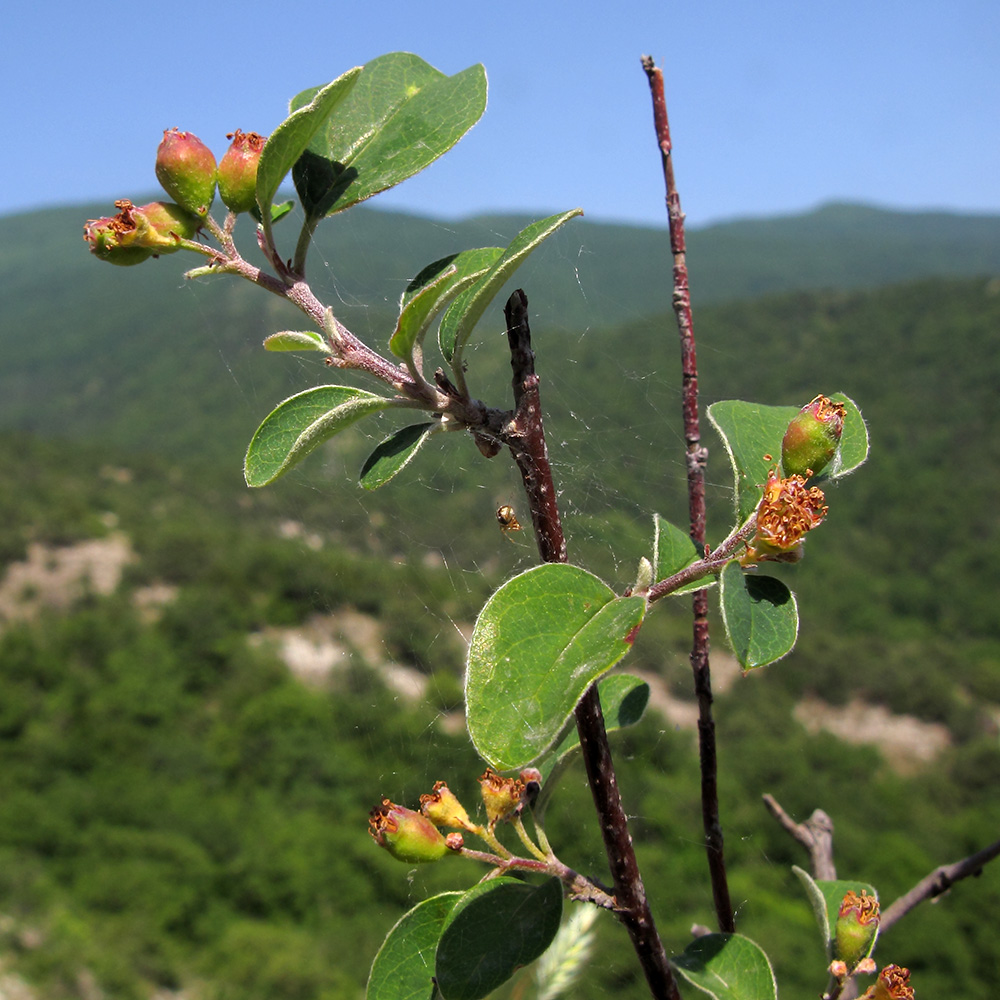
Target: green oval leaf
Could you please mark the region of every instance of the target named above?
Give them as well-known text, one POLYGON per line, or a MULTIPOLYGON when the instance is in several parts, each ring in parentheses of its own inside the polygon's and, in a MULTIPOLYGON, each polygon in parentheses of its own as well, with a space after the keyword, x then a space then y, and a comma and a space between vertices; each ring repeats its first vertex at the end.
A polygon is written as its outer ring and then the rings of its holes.
POLYGON ((693 986, 719 1000, 776 1000, 777 990, 772 968, 766 954, 752 940, 737 934, 710 934, 694 939, 683 954, 671 959, 679 974, 693 986))
MULTIPOLYGON (((636 724, 642 717, 648 704, 650 693, 649 684, 638 677, 623 673, 604 677, 597 684, 607 733, 636 724)), ((540 767, 544 777, 551 773, 555 766, 559 766, 564 758, 570 758, 579 745, 578 736, 574 725, 570 721, 564 738, 540 767)))
POLYGON ((436 951, 446 920, 461 897, 462 892, 446 892, 423 901, 403 916, 390 931, 374 959, 366 989, 366 1000, 431 1000, 434 991, 433 972, 436 951))
POLYGON ((480 248, 457 253, 434 262, 423 269, 410 283, 402 296, 398 321, 389 345, 395 356, 405 359, 410 358, 415 345, 420 344, 433 319, 454 297, 484 274, 503 252, 503 248, 480 248))
POLYGON ((646 609, 642 597, 618 598, 608 586, 587 571, 571 565, 550 563, 533 568, 510 580, 492 595, 476 622, 470 646, 466 679, 466 705, 469 734, 482 757, 499 770, 521 767, 536 759, 555 742, 585 690, 627 653, 646 609))
POLYGON ((476 324, 489 304, 512 274, 537 246, 570 219, 584 213, 578 208, 533 223, 520 232, 486 274, 453 301, 443 316, 439 330, 439 345, 446 360, 456 369, 464 345, 476 324))
MULTIPOLYGON (((289 214, 292 210, 295 204, 293 200, 287 200, 279 204, 271 204, 271 220, 272 224, 276 223, 289 214)), ((258 207, 254 206, 251 210, 251 214, 259 221, 260 212, 258 207)))
POLYGON ((355 67, 325 86, 312 91, 309 101, 297 107, 293 106, 290 115, 278 126, 265 143, 258 165, 256 185, 257 204, 263 218, 271 222, 271 205, 281 182, 331 114, 347 96, 358 81, 363 68, 355 67))
MULTIPOLYGON (((803 884, 813 909, 828 959, 833 959, 834 943, 834 933, 841 903, 847 892, 852 891, 860 895, 863 891, 877 898, 877 893, 873 886, 864 882, 849 880, 816 880, 807 872, 796 865, 791 869, 803 884)), ((877 932, 869 949, 869 955, 874 947, 877 936, 877 932)))
POLYGON ((559 928, 562 914, 562 886, 558 879, 551 877, 537 887, 511 878, 498 878, 480 884, 469 890, 455 906, 448 918, 437 949, 435 976, 443 1000, 480 1000, 505 982, 520 968, 535 960, 548 948, 559 928))
POLYGON ((330 348, 325 339, 321 334, 315 331, 281 331, 267 337, 263 343, 266 350, 276 352, 307 350, 319 351, 328 354, 330 353, 330 348))
MULTIPOLYGON (((448 77, 412 53, 389 53, 365 64, 352 94, 327 121, 292 174, 307 213, 316 217, 340 212, 418 173, 455 145, 484 113, 487 96, 486 70, 480 64, 448 77)), ((311 90, 297 96, 292 105, 313 99, 311 90)))
POLYGON ((720 577, 722 611, 728 639, 741 666, 747 670, 771 663, 785 656, 794 647, 798 629, 798 617, 795 597, 783 582, 774 578, 743 572, 737 564, 730 562, 720 577))
POLYGON ((440 421, 410 425, 401 429, 382 441, 365 461, 360 476, 360 483, 366 490, 374 490, 385 484, 401 471, 413 458, 431 434, 442 429, 440 421))
MULTIPOLYGON (((674 524, 664 519, 658 514, 654 514, 654 580, 659 581, 669 577, 697 561, 702 557, 690 536, 674 524)), ((687 593, 715 585, 715 577, 709 577, 689 583, 672 592, 670 596, 687 593)))
MULTIPOLYGON (((648 704, 650 693, 649 684, 637 677, 627 674, 615 674, 602 678, 597 684, 607 733, 632 725, 640 721, 648 704)), ((565 728, 565 734, 555 750, 538 765, 543 777, 541 791, 533 808, 535 817, 541 817, 558 782, 573 760, 579 747, 578 733, 571 719, 565 728)))
POLYGON ((245 480, 250 487, 259 487, 272 482, 304 458, 322 443, 363 417, 395 405, 393 400, 350 387, 328 385, 313 388, 286 399, 268 415, 258 428, 248 448, 244 468, 245 480))
MULTIPOLYGON (((789 422, 800 409, 793 406, 766 406, 740 401, 720 401, 708 407, 708 416, 722 439, 730 458, 735 478, 735 494, 738 523, 742 524, 758 507, 769 469, 780 461, 782 440, 789 422)), ((860 466, 867 458, 869 444, 866 426, 857 405, 842 393, 835 393, 829 398, 845 403, 845 423, 839 448, 830 465, 815 482, 841 478, 860 466)))

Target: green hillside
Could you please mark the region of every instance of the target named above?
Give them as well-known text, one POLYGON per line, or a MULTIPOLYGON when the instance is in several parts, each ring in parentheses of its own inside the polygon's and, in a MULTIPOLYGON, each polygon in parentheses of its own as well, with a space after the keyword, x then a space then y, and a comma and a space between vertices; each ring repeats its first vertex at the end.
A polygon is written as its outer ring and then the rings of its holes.
MULTIPOLYGON (((471 877, 436 867, 410 883, 406 869, 374 849, 364 831, 367 811, 384 793, 411 802, 438 777, 467 792, 481 765, 441 717, 460 702, 461 633, 497 583, 534 560, 530 539, 501 537, 492 514, 499 502, 519 503, 518 481, 505 454, 488 462, 459 434, 433 444, 386 490, 364 495, 353 478, 381 429, 344 435, 277 486, 251 492, 241 483, 240 456, 256 424, 281 397, 331 377, 321 363, 264 354, 259 341, 295 319, 286 307, 234 282, 184 284, 177 256, 126 271, 97 264, 78 239, 87 206, 0 220, 0 359, 0 578, 19 560, 56 567, 65 547, 100 538, 132 554, 111 592, 88 586, 58 609, 36 581, 0 593, 0 763, 0 977, 10 969, 41 985, 40 998, 139 997, 182 988, 196 1000, 334 1000, 360 996, 369 961, 389 925, 428 888, 456 887, 471 877), (330 687, 302 685, 257 636, 320 621, 339 629, 359 620, 377 631, 342 637, 347 663, 330 687), (411 702, 385 684, 384 661, 426 678, 423 698, 411 702)), ((999 820, 1000 536, 996 520, 1000 302, 999 220, 909 215, 835 205, 801 219, 735 223, 691 234, 691 255, 703 402, 735 397, 785 404, 842 389, 861 405, 873 433, 870 462, 829 494, 830 517, 786 577, 799 595, 803 634, 794 655, 718 696, 723 815, 741 927, 774 957, 785 996, 815 994, 817 953, 809 911, 787 868, 805 859, 758 805, 769 790, 801 819, 818 805, 834 815, 840 873, 873 881, 888 901, 934 867, 995 839, 999 820), (947 745, 932 762, 902 777, 872 745, 851 746, 803 727, 799 707, 818 698, 834 709, 876 705, 944 734, 947 745)), ((572 556, 623 588, 650 547, 652 512, 685 522, 676 333, 665 311, 663 232, 574 222, 518 274, 529 296, 551 453, 572 556)), ((709 922, 691 735, 654 713, 620 741, 624 790, 660 924, 672 947, 684 946, 692 919, 709 922)), ((521 222, 506 217, 448 224, 359 209, 331 225, 311 264, 315 283, 359 332, 386 331, 401 287, 419 265, 456 247, 507 240, 521 222)), ((995 865, 894 929, 883 954, 912 968, 919 994, 992 998, 1000 881, 995 865)), ((669 693, 688 697, 689 614, 684 600, 651 613, 628 664, 663 675, 669 693)), ((582 781, 571 781, 548 831, 569 864, 599 874, 604 870, 582 781)), ((496 310, 470 353, 470 387, 489 404, 509 406, 509 364, 496 310)), ((580 998, 643 996, 617 926, 600 928, 602 955, 580 998)), ((707 426, 713 538, 726 530, 731 473, 707 426)))
MULTIPOLYGON (((71 606, 22 615, 49 592, 45 578, 13 595, 0 585, 4 622, 0 635, 0 971, 35 983, 41 1000, 101 996, 145 1000, 157 990, 180 990, 198 1000, 343 1000, 360 997, 370 960, 393 920, 426 893, 468 885, 480 872, 449 860, 413 873, 374 847, 365 830, 368 809, 384 795, 411 803, 441 777, 469 802, 482 766, 444 714, 458 703, 461 654, 453 626, 469 622, 498 577, 359 555, 331 542, 288 533, 268 503, 229 490, 208 470, 195 479, 181 465, 88 447, 8 435, 0 439, 0 513, 8 567, 28 542, 46 546, 35 565, 54 568, 76 542, 125 538, 132 555, 112 592, 85 589, 71 606), (348 659, 321 684, 301 682, 278 662, 276 645, 248 640, 293 626, 313 626, 318 617, 345 631, 348 659), (388 659, 427 678, 424 698, 414 701, 380 681, 379 662, 388 659), (360 620, 378 630, 375 645, 346 624, 360 620)), ((1000 817, 1000 755, 982 703, 951 719, 953 745, 912 778, 899 777, 871 746, 851 747, 824 733, 809 735, 793 715, 807 660, 778 664, 717 694, 723 815, 740 929, 766 947, 789 996, 816 993, 822 964, 808 905, 788 868, 805 857, 759 805, 769 791, 799 818, 821 804, 835 819, 840 873, 874 882, 889 901, 933 868, 993 839, 1000 817)), ((711 904, 704 877, 693 735, 651 711, 641 725, 616 740, 622 787, 656 915, 670 949, 684 947, 692 920, 711 922, 711 904)), ((993 996, 994 923, 1000 916, 1000 878, 992 865, 981 878, 960 883, 938 906, 922 908, 884 939, 881 955, 909 966, 923 992, 986 1000, 993 996)), ((578 772, 567 779, 549 815, 548 834, 567 863, 598 875, 605 871, 587 790, 578 772)), ((630 666, 662 670, 672 693, 687 695, 684 615, 662 607, 647 621, 630 666)), ((584 1000, 645 995, 619 926, 601 919, 598 956, 576 995, 584 1000)), ((896 665, 868 638, 842 650, 849 684, 896 665)), ((933 685, 942 665, 935 648, 906 650, 906 686, 933 685)), ((832 621, 815 602, 806 611, 806 635, 832 621)), ((962 676, 957 652, 947 670, 962 676)))

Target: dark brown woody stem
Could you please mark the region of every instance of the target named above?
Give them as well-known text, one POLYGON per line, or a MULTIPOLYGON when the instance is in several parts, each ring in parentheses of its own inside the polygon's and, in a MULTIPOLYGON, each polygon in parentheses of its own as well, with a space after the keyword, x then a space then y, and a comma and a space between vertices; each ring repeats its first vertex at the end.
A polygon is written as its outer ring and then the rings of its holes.
MULTIPOLYGON (((575 710, 578 734, 613 879, 617 915, 627 929, 655 1000, 680 1000, 680 994, 647 901, 615 775, 596 684, 589 689, 575 710)), ((566 548, 544 436, 539 397, 539 380, 534 368, 534 356, 531 346, 526 297, 520 289, 512 294, 505 308, 513 378, 515 412, 502 434, 522 475, 539 552, 545 562, 566 562, 566 548)))
MULTIPOLYGON (((657 139, 660 150, 665 184, 673 267, 673 304, 680 338, 682 369, 682 399, 686 450, 691 538, 700 551, 704 551, 706 534, 705 471, 707 452, 700 440, 697 363, 687 270, 684 219, 673 173, 672 148, 662 75, 649 56, 644 56, 642 62, 650 86, 657 139)), ((702 788, 702 814, 708 863, 719 930, 725 932, 735 931, 734 916, 728 888, 718 801, 716 746, 709 661, 708 591, 701 589, 693 594, 693 640, 690 658, 699 708, 699 750, 702 788)))

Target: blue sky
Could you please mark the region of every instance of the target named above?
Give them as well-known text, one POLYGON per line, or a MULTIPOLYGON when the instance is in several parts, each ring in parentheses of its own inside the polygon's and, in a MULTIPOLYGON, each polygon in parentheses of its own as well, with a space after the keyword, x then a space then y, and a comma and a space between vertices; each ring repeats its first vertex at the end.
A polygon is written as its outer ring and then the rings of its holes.
POLYGON ((155 189, 152 160, 164 127, 194 130, 220 155, 233 128, 267 133, 284 117, 289 97, 386 51, 414 51, 448 74, 482 61, 490 79, 490 100, 484 120, 449 154, 424 173, 376 200, 376 204, 446 218, 486 211, 554 211, 580 205, 591 219, 663 224, 663 195, 646 82, 638 59, 647 52, 664 68, 682 202, 691 225, 742 216, 797 212, 835 198, 907 209, 939 208, 1000 213, 1000 4, 995 0, 707 0, 456 3, 219 2, 157 4, 61 1, 8 10, 0 42, 0 78, 3 82, 0 213, 88 200, 140 196, 155 189))

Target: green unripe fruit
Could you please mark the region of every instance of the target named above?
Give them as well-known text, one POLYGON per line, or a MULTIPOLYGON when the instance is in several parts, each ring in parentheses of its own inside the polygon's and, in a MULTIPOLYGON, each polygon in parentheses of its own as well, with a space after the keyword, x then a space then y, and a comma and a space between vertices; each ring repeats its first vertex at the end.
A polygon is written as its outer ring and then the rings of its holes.
POLYGON ((134 210, 134 215, 141 233, 134 241, 150 247, 157 253, 170 253, 180 248, 178 241, 182 239, 191 239, 197 232, 201 224, 201 220, 174 203, 160 201, 147 204, 134 210))
POLYGON ((880 911, 878 900, 863 890, 860 895, 851 890, 846 893, 839 909, 834 936, 836 957, 844 962, 849 972, 854 970, 860 961, 868 957, 872 950, 879 927, 880 911))
POLYGON ((215 192, 217 167, 214 155, 195 135, 173 128, 165 131, 157 152, 155 172, 159 182, 170 197, 185 210, 201 218, 208 214, 215 192))
POLYGON ((393 803, 385 798, 381 805, 371 811, 369 821, 369 831, 374 840, 398 860, 408 863, 424 863, 438 860, 448 852, 449 848, 445 838, 429 819, 422 814, 393 803))
POLYGON ((844 404, 819 395, 799 411, 789 424, 782 442, 782 465, 786 476, 799 475, 808 478, 819 474, 829 463, 836 453, 843 432, 845 409, 844 404))
POLYGON ((84 239, 89 245, 90 252, 101 260, 120 266, 132 266, 148 259, 155 253, 152 249, 144 246, 122 245, 120 241, 121 220, 119 216, 88 220, 84 225, 84 239))
POLYGON ((254 132, 246 133, 237 130, 226 136, 233 141, 220 162, 218 169, 218 185, 220 197, 226 206, 234 213, 249 212, 256 204, 256 189, 257 167, 267 138, 254 132))
POLYGON ((444 781, 437 781, 434 786, 432 793, 420 795, 421 811, 436 827, 450 827, 471 830, 475 829, 468 816, 467 812, 460 802, 444 781))
POLYGON ((174 203, 156 202, 137 207, 125 198, 114 203, 119 210, 117 216, 88 221, 84 228, 84 240, 90 244, 91 253, 110 263, 127 266, 140 263, 152 256, 174 252, 180 248, 180 240, 189 239, 196 233, 201 221, 174 203))

